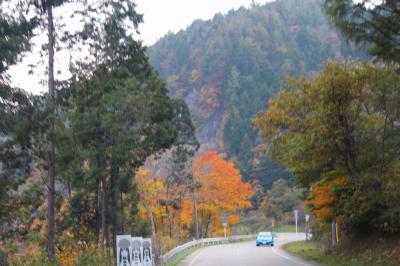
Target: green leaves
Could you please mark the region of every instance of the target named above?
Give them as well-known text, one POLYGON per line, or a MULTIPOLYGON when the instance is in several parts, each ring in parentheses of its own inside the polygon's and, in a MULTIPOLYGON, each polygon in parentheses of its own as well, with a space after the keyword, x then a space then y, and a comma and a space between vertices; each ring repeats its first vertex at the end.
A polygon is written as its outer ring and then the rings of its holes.
POLYGON ((5 72, 8 70, 9 66, 16 64, 21 57, 22 53, 30 49, 30 44, 29 40, 33 35, 33 30, 36 25, 35 21, 33 20, 30 21, 25 18, 21 16, 18 20, 10 16, 5 15, 3 12, 0 15, 0 36, 3 36, 0 40, 0 81, 3 82, 6 80, 5 72))
POLYGON ((397 0, 379 1, 368 0, 357 3, 346 0, 325 0, 324 5, 326 13, 332 20, 333 24, 341 30, 349 41, 354 41, 362 47, 367 48, 369 53, 374 56, 387 62, 391 62, 400 63, 400 15, 400 7, 397 0))
MULTIPOLYGON (((335 191, 334 207, 337 216, 343 216, 346 222, 355 226, 373 227, 385 230, 385 225, 382 221, 390 209, 395 208, 391 203, 398 199, 399 193, 389 190, 388 184, 394 184, 397 176, 399 157, 397 152, 400 147, 399 137, 400 123, 400 107, 397 103, 400 99, 400 78, 394 66, 380 67, 365 63, 348 62, 341 64, 333 62, 326 64, 320 75, 312 79, 287 80, 287 88, 269 101, 269 109, 256 115, 254 122, 263 137, 271 146, 269 150, 271 157, 289 168, 295 176, 296 182, 307 188, 331 172, 341 173, 350 180, 343 190, 335 191), (377 219, 382 222, 374 223, 377 219)), ((391 226, 391 230, 400 230, 391 226)))
MULTIPOLYGON (((160 80, 149 64, 141 43, 133 39, 131 32, 141 20, 141 16, 135 13, 132 1, 110 1, 109 5, 100 3, 97 9, 92 9, 87 12, 97 18, 86 23, 80 37, 91 44, 91 52, 95 61, 88 65, 82 64, 75 68, 70 84, 63 93, 66 97, 61 117, 65 126, 64 132, 60 132, 59 153, 59 168, 64 182, 72 187, 72 192, 69 216, 76 218, 72 224, 67 218, 65 226, 73 226, 80 223, 85 225, 87 232, 99 233, 99 216, 103 216, 102 235, 111 226, 113 234, 127 230, 136 230, 135 217, 137 211, 138 193, 132 178, 136 170, 151 155, 169 148, 173 145, 197 145, 189 112, 185 103, 180 100, 172 100, 169 96, 164 82, 160 80), (90 195, 85 201, 80 200, 85 194, 90 195), (97 204, 101 200, 101 207, 97 204), (127 205, 130 211, 126 212, 127 205)), ((79 237, 79 231, 74 237, 79 237)))

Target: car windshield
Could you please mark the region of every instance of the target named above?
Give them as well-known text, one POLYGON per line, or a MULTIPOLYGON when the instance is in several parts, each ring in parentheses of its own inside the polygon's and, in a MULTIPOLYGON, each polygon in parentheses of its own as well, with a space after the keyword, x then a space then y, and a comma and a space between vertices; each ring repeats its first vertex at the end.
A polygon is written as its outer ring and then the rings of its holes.
POLYGON ((271 232, 260 232, 258 236, 261 237, 272 237, 272 236, 271 232))

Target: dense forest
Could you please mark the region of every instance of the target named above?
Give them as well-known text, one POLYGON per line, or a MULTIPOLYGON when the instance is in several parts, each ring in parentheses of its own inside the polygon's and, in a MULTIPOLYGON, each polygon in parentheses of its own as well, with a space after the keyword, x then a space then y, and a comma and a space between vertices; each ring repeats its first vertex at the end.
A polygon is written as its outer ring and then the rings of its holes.
POLYGON ((317 0, 305 0, 300 2, 293 0, 279 0, 262 6, 255 5, 250 8, 243 7, 238 10, 232 10, 226 15, 216 14, 213 19, 206 21, 196 20, 190 27, 175 34, 170 33, 148 49, 151 64, 157 69, 162 77, 167 80, 170 93, 184 98, 190 108, 197 131, 197 136, 203 147, 210 147, 226 153, 235 161, 246 179, 258 179, 265 188, 269 188, 277 177, 289 178, 289 174, 277 164, 267 160, 265 156, 260 156, 257 148, 259 141, 251 121, 256 112, 266 107, 268 98, 276 94, 286 76, 314 76, 328 59, 361 58, 363 53, 351 48, 334 28, 330 26, 322 8, 322 2, 317 0))
MULTIPOLYGON (((298 231, 298 225, 311 233, 312 239, 288 244, 301 245, 299 255, 309 259, 338 261, 338 265, 400 265, 400 189, 400 56, 400 6, 397 0, 376 1, 366 0, 356 4, 348 0, 277 0, 262 6, 253 1, 250 7, 231 11, 207 21, 196 20, 190 27, 175 34, 168 34, 148 49, 135 36, 143 19, 132 0, 84 1, 54 0, 0 0, 0 265, 31 266, 114 265, 116 258, 128 260, 128 245, 136 246, 137 241, 120 242, 116 236, 128 234, 150 238, 156 265, 163 264, 166 252, 193 239, 251 234, 262 231, 298 231), (40 48, 40 66, 44 68, 46 94, 34 95, 11 84, 9 71, 36 47, 40 48), (55 62, 60 51, 70 52, 70 78, 62 81, 55 62), (35 36, 47 37, 39 45, 35 36), (68 27, 71 18, 78 24, 68 27)), ((183 259, 187 250, 173 257, 183 259)), ((21 80, 29 73, 18 73, 21 80)), ((137 263, 138 253, 131 253, 137 263)))

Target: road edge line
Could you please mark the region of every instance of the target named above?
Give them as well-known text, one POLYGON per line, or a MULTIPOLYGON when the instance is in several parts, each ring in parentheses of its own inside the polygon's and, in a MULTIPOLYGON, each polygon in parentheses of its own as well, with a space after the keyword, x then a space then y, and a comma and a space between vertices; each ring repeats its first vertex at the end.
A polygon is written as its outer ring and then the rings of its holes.
POLYGON ((203 252, 205 249, 200 249, 198 254, 191 260, 188 266, 192 266, 192 265, 198 258, 203 252))

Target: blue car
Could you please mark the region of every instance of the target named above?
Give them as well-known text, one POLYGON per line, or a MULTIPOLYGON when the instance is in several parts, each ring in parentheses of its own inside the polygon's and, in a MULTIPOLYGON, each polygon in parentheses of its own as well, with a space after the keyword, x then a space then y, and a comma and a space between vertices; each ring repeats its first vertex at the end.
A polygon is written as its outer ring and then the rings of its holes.
POLYGON ((265 245, 270 245, 271 247, 274 246, 274 237, 272 233, 270 232, 260 232, 257 237, 256 242, 256 246, 265 245))

